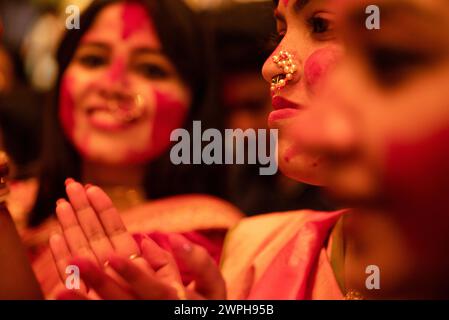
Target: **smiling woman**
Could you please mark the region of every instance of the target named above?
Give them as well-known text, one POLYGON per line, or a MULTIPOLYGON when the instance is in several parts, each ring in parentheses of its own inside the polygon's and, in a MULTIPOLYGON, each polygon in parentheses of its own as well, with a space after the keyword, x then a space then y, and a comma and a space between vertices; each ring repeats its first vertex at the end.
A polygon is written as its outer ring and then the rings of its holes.
MULTIPOLYGON (((206 191, 210 194, 218 193, 217 174, 205 174, 202 167, 179 168, 172 166, 169 160, 170 132, 201 116, 210 95, 205 73, 208 61, 207 48, 195 16, 182 1, 161 0, 101 1, 92 2, 80 18, 80 30, 68 30, 61 44, 58 56, 60 70, 55 103, 48 112, 41 179, 36 204, 30 219, 31 225, 41 227, 25 235, 26 242, 35 247, 46 243, 50 232, 56 224, 49 218, 49 226, 40 224, 53 214, 55 201, 65 196, 64 183, 69 177, 81 182, 100 186, 110 197, 123 216, 130 231, 138 233, 155 231, 184 232, 207 246, 215 257, 219 256, 224 233, 240 218, 240 213, 230 205, 213 197, 194 195, 165 200, 161 197, 206 191), (148 199, 161 200, 147 204, 148 199)), ((35 264, 36 269, 44 272, 39 278, 46 283, 44 290, 48 293, 57 278, 57 272, 51 269, 51 260, 47 254, 35 264)))

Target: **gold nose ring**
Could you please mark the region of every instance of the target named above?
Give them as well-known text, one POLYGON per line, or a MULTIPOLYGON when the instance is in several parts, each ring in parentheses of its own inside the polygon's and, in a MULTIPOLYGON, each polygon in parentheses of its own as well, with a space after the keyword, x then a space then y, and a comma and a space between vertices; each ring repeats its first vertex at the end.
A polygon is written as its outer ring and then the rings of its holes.
POLYGON ((274 92, 283 88, 288 84, 288 82, 292 80, 294 75, 297 71, 297 66, 294 62, 294 58, 293 54, 292 54, 287 51, 280 51, 279 54, 272 57, 273 62, 283 71, 281 73, 273 77, 271 83, 271 91, 274 92))

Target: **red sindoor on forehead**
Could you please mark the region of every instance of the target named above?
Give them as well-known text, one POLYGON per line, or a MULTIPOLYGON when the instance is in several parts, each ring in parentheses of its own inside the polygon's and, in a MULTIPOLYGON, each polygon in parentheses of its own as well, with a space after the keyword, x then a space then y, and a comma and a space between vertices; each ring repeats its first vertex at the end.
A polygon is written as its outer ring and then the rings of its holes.
POLYGON ((127 2, 123 4, 123 8, 122 17, 123 25, 122 38, 126 39, 131 36, 134 32, 138 31, 150 24, 150 19, 144 7, 138 3, 132 2, 127 2))

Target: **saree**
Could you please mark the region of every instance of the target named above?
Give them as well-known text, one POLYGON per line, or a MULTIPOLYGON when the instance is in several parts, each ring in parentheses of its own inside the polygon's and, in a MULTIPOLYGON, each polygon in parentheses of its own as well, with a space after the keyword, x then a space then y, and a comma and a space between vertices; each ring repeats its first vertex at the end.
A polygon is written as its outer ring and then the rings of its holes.
POLYGON ((326 300, 343 299, 343 295, 337 281, 332 268, 327 248, 332 229, 346 211, 326 212, 319 212, 303 210, 299 211, 276 213, 242 220, 228 235, 225 240, 221 263, 222 272, 226 282, 229 299, 268 300, 309 300, 313 299, 326 300))

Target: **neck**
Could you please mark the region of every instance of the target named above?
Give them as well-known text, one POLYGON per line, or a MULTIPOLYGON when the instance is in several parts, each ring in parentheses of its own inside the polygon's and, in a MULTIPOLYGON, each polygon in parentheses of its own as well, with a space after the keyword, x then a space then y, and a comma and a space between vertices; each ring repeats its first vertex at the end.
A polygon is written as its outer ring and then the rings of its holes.
POLYGON ((142 165, 108 165, 91 162, 83 162, 83 176, 82 180, 84 183, 88 183, 96 185, 102 188, 109 196, 117 209, 122 212, 137 206, 145 202, 146 198, 143 181, 145 172, 145 167, 142 165))
POLYGON ((119 186, 129 188, 142 188, 145 170, 144 165, 112 165, 87 161, 84 161, 82 169, 82 181, 86 183, 97 185, 101 187, 112 187, 119 186))

